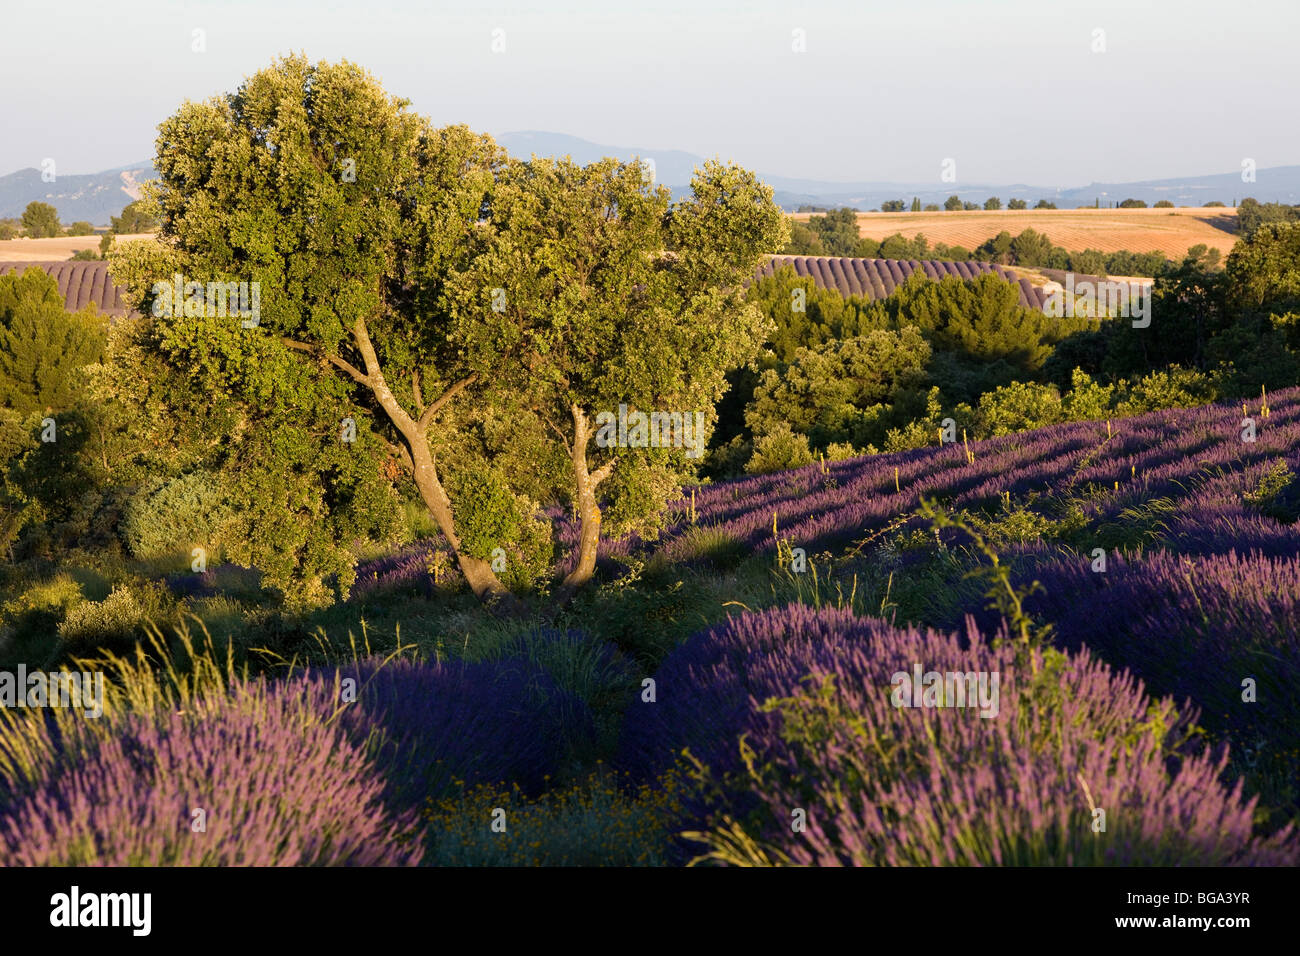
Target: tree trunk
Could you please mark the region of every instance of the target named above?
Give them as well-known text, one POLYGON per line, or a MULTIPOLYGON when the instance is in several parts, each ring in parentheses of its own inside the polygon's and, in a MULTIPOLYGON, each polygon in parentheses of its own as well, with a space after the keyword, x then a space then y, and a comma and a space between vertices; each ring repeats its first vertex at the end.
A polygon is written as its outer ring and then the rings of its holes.
POLYGON ((463 551, 455 528, 450 501, 440 481, 428 445, 427 434, 418 428, 408 442, 414 467, 414 479, 426 507, 456 555, 458 565, 476 596, 480 599, 490 601, 508 597, 510 592, 497 577, 490 564, 463 551))
POLYGON ((563 579, 561 593, 566 599, 593 577, 596 562, 602 516, 595 493, 598 486, 611 472, 615 462, 609 462, 593 473, 588 468, 586 451, 591 432, 585 412, 576 404, 571 407, 574 424, 574 439, 571 449, 575 496, 580 523, 580 531, 577 552, 578 559, 574 569, 563 579))
POLYGON ((450 501, 439 479, 428 441, 428 429, 433 415, 439 406, 456 394, 470 379, 452 388, 417 420, 407 413, 386 383, 364 319, 358 319, 353 330, 354 341, 364 360, 366 371, 365 376, 343 363, 342 367, 356 379, 370 388, 373 394, 407 444, 410 453, 414 480, 427 509, 455 553, 459 565, 475 595, 481 600, 499 604, 510 611, 516 609, 516 602, 488 563, 463 552, 455 528, 450 501))

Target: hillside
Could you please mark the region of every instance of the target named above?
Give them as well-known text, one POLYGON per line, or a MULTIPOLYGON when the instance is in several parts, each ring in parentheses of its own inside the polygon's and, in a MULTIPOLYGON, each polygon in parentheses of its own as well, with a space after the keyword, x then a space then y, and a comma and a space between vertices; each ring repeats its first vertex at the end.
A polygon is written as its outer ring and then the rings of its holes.
POLYGON ((92 174, 58 174, 54 182, 43 182, 40 169, 32 168, 23 169, 0 177, 0 218, 19 217, 30 202, 41 201, 54 205, 63 224, 85 220, 97 226, 108 226, 112 217, 120 214, 125 205, 140 197, 140 184, 157 175, 149 163, 139 163, 131 166, 92 174))

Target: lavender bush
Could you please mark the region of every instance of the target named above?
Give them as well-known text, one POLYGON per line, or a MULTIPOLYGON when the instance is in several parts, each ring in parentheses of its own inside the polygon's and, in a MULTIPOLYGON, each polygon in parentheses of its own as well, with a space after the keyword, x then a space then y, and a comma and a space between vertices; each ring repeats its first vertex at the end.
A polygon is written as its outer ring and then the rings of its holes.
POLYGON ((322 720, 323 681, 298 679, 235 685, 230 695, 196 700, 188 711, 129 715, 96 739, 80 759, 57 761, 33 790, 0 809, 0 862, 4 865, 410 865, 419 862, 423 848, 408 837, 415 817, 391 815, 382 800, 383 782, 361 748, 349 740, 342 728, 322 720))
POLYGON ((1224 759, 1197 752, 1181 740, 1187 723, 1168 699, 1153 703, 1130 675, 1119 675, 1087 654, 1027 653, 1008 642, 995 651, 970 622, 963 635, 898 628, 844 611, 794 606, 741 616, 701 634, 670 656, 658 673, 658 702, 630 710, 621 759, 630 767, 661 767, 686 746, 713 771, 713 812, 739 814, 773 851, 801 864, 1294 863, 1300 855, 1289 827, 1266 842, 1251 836, 1253 804, 1218 782, 1224 759), (926 670, 1000 673, 1000 705, 996 717, 981 717, 973 708, 896 708, 891 701, 891 677, 916 665, 926 670), (1106 831, 1093 832, 1094 807, 1106 810, 1106 831), (796 809, 806 813, 806 829, 791 829, 796 809))

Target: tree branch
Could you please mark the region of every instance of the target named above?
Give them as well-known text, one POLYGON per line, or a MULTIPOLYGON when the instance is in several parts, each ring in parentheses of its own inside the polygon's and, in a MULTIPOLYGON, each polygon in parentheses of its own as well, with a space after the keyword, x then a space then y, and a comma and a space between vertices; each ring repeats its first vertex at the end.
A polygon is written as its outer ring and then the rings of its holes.
POLYGON ((618 458, 611 458, 608 462, 595 471, 590 474, 589 478, 590 486, 593 490, 603 481, 609 477, 617 463, 618 458))
POLYGON ((400 404, 388 386, 379 363, 376 351, 370 338, 364 317, 358 317, 352 331, 355 344, 364 361, 367 373, 365 380, 380 404, 398 429, 409 441, 413 441, 422 429, 400 404))
POLYGON ((286 347, 307 353, 323 362, 327 362, 342 370, 359 383, 368 386, 372 385, 371 378, 340 357, 323 353, 318 348, 307 343, 299 342, 286 337, 281 340, 286 347))
POLYGON ((418 368, 412 369, 412 382, 413 396, 416 408, 417 414, 423 415, 425 408, 421 387, 418 368))
POLYGON ((431 405, 421 411, 418 424, 422 428, 427 427, 439 410, 443 407, 462 390, 477 381, 478 373, 473 373, 450 387, 431 405))

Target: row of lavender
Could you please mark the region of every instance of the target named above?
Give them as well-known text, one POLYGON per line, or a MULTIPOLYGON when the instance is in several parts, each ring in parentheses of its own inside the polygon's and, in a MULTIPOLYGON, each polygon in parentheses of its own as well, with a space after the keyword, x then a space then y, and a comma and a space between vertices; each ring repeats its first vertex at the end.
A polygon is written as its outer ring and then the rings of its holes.
POLYGON ((27 712, 5 712, 0 729, 0 865, 406 865, 418 863, 426 850, 417 826, 420 807, 469 785, 511 781, 527 794, 540 792, 574 740, 592 729, 584 703, 558 687, 546 671, 520 658, 472 664, 365 660, 344 668, 277 679, 238 680, 184 702, 110 700, 98 721, 74 720, 61 724, 27 712))
POLYGON ((1220 783, 1225 757, 1190 744, 1183 734, 1195 711, 1178 712, 1171 700, 1151 700, 1139 681, 1098 661, 1086 650, 1069 655, 1029 653, 1009 642, 995 649, 971 621, 960 634, 901 629, 842 610, 794 606, 738 616, 687 641, 666 659, 657 676, 660 701, 628 712, 620 760, 631 772, 654 775, 685 750, 709 769, 711 783, 691 807, 697 819, 726 831, 730 817, 761 838, 764 859, 816 865, 1171 865, 1280 865, 1300 862, 1300 842, 1289 825, 1266 839, 1251 835, 1255 801, 1220 783), (992 711, 949 706, 899 706, 891 691, 895 674, 928 671, 998 675, 992 711))
MULTIPOLYGON (((1125 509, 1162 495, 1184 496, 1173 533, 1209 550, 1259 547, 1275 553, 1296 553, 1296 535, 1241 508, 1242 496, 1269 466, 1281 460, 1300 471, 1300 387, 1268 396, 1269 416, 1250 408, 1255 440, 1243 440, 1242 405, 1223 404, 1155 412, 1123 420, 1073 423, 968 444, 975 462, 968 462, 962 444, 829 463, 805 468, 703 487, 696 494, 697 523, 715 526, 758 550, 773 550, 772 523, 776 516, 779 534, 809 549, 837 546, 869 535, 916 508, 922 497, 941 496, 958 508, 995 501, 1007 492, 1014 496, 1096 486, 1113 491, 1102 503, 1100 517, 1114 519, 1125 509)), ((670 533, 665 556, 689 545, 674 544, 670 533)))

